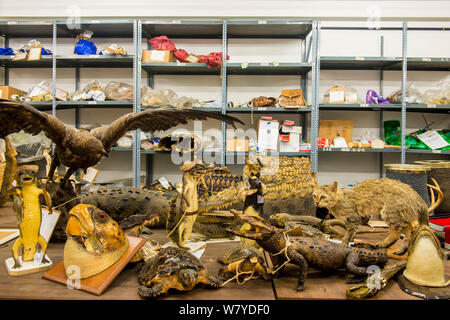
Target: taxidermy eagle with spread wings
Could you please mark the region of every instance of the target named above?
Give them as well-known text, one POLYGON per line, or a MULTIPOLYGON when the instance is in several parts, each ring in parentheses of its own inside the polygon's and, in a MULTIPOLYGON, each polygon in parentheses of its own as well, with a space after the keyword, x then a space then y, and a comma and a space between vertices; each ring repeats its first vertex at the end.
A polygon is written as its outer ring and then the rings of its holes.
POLYGON ((209 118, 225 122, 235 127, 235 122, 243 124, 239 119, 218 113, 206 111, 196 111, 191 109, 181 110, 170 107, 125 114, 114 121, 108 126, 95 128, 90 130, 73 128, 65 124, 56 117, 40 111, 26 103, 0 99, 0 139, 12 133, 23 131, 34 135, 44 131, 48 138, 52 140, 55 145, 55 150, 48 175, 48 181, 52 180, 55 170, 60 163, 69 168, 61 182, 63 186, 75 171, 80 168, 86 172, 87 168, 96 165, 100 160, 102 156, 108 156, 114 143, 128 131, 139 129, 148 132, 167 130, 181 124, 185 124, 191 120, 205 120, 209 118))

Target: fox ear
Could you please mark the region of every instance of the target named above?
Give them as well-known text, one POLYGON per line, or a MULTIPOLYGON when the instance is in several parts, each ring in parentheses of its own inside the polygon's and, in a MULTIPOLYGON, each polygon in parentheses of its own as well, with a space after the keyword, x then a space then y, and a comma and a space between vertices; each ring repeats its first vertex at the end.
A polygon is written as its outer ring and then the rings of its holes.
POLYGON ((338 182, 336 181, 334 181, 329 187, 330 192, 335 193, 337 192, 338 188, 338 182))

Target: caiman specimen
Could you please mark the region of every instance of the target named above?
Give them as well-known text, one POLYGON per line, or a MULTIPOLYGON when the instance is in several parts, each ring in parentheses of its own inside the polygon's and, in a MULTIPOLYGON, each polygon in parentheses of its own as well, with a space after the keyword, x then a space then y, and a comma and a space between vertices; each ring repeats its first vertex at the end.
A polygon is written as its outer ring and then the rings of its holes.
POLYGON ((386 250, 371 250, 363 248, 356 248, 326 240, 304 237, 299 237, 290 239, 280 230, 272 225, 266 220, 260 217, 256 216, 245 215, 233 209, 232 213, 238 218, 252 226, 252 229, 247 231, 237 231, 230 229, 228 231, 238 236, 255 240, 261 247, 273 256, 277 256, 281 260, 281 264, 277 271, 283 267, 286 263, 292 263, 299 266, 300 269, 296 291, 303 291, 308 268, 311 267, 323 270, 331 270, 344 268, 350 273, 358 278, 362 278, 368 275, 366 267, 372 265, 383 266, 388 260, 388 256, 386 250))
POLYGON ((12 248, 13 257, 15 262, 13 269, 21 267, 19 257, 19 250, 23 245, 23 254, 22 259, 24 262, 33 261, 36 251, 36 247, 39 243, 44 263, 48 262, 45 258, 45 254, 47 246, 46 240, 39 234, 41 223, 41 206, 39 196, 43 195, 47 205, 50 214, 52 213, 51 204, 51 198, 47 192, 36 185, 35 179, 35 175, 38 171, 38 166, 32 165, 22 166, 17 169, 16 180, 20 186, 14 188, 13 198, 14 196, 13 208, 16 213, 18 221, 20 233, 19 237, 15 242, 12 248))

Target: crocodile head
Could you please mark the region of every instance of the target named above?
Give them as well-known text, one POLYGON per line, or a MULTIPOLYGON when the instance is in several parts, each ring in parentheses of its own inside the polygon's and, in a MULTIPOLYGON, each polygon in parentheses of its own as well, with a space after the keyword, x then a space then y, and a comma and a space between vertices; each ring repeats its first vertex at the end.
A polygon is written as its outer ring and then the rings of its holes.
POLYGON ((245 238, 254 240, 265 250, 271 253, 277 253, 281 251, 286 245, 286 238, 281 230, 271 225, 269 221, 259 216, 250 215, 246 215, 241 212, 232 209, 231 211, 235 217, 239 219, 245 223, 247 223, 251 226, 250 230, 240 231, 229 229, 227 231, 238 236, 245 238))
POLYGON ((105 212, 92 205, 80 204, 71 209, 69 213, 69 217, 66 228, 67 239, 64 250, 64 264, 67 270, 71 266, 78 266, 80 269, 81 279, 98 273, 106 269, 119 260, 128 249, 128 241, 124 233, 117 223, 105 212))

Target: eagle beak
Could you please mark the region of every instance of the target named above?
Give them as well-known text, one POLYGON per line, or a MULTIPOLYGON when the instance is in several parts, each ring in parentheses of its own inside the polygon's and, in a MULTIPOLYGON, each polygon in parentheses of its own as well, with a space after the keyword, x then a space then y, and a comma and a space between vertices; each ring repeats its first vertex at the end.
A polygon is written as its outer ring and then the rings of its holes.
POLYGON ((103 149, 101 151, 102 156, 107 157, 109 156, 109 153, 105 151, 107 150, 103 149))

